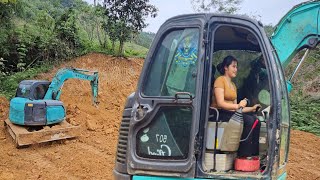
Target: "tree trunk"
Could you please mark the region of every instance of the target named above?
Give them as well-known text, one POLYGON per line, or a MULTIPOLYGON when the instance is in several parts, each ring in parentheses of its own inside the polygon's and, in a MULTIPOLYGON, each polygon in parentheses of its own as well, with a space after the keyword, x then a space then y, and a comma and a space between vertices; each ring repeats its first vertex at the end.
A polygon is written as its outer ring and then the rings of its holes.
POLYGON ((94 8, 97 4, 96 3, 96 0, 94 0, 94 8))
POLYGON ((107 36, 107 32, 105 31, 103 31, 104 38, 103 39, 103 48, 106 48, 108 43, 106 42, 108 42, 107 39, 108 39, 107 36))
POLYGON ((124 55, 124 41, 120 40, 119 50, 119 54, 122 58, 124 55))
POLYGON ((97 35, 100 46, 102 46, 102 43, 100 35, 99 27, 99 23, 97 21, 96 24, 97 35))
POLYGON ((112 40, 112 53, 114 53, 115 49, 115 42, 116 41, 112 40))
POLYGON ((104 0, 103 7, 106 8, 107 4, 107 0, 104 0))

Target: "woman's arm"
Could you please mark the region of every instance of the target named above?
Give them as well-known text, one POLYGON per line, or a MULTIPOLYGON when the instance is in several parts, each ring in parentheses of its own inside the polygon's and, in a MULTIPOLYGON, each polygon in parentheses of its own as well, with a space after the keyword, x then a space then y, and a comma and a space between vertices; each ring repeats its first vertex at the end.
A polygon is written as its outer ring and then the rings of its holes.
POLYGON ((244 113, 249 112, 256 112, 257 110, 257 108, 261 108, 261 105, 259 104, 255 104, 254 106, 250 107, 244 107, 243 110, 244 113))
POLYGON ((249 112, 253 112, 256 110, 252 108, 254 107, 244 107, 242 111, 242 112, 246 113, 249 112))
POLYGON ((240 108, 240 105, 234 102, 235 103, 230 103, 225 101, 224 98, 224 89, 222 88, 215 88, 214 91, 215 96, 217 104, 218 107, 226 110, 236 110, 240 108))

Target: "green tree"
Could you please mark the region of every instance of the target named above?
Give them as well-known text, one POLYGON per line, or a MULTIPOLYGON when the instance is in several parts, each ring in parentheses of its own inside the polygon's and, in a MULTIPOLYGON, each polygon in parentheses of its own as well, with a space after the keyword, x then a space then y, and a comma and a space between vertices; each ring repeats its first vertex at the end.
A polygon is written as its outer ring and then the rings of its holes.
POLYGON ((133 42, 141 46, 145 47, 149 49, 150 46, 155 36, 155 33, 149 32, 140 32, 140 33, 135 35, 132 39, 133 42))
POLYGON ((12 63, 8 61, 11 51, 13 45, 14 47, 14 45, 11 40, 13 39, 12 32, 13 34, 15 26, 13 20, 12 22, 12 17, 14 17, 15 7, 16 6, 15 1, 0 1, 0 67, 1 65, 0 72, 1 76, 10 71, 8 66, 12 63))
POLYGON ((97 6, 94 11, 95 17, 95 24, 97 36, 99 43, 101 47, 106 48, 107 46, 107 34, 108 26, 106 26, 104 25, 108 22, 108 18, 104 16, 104 12, 105 12, 102 6, 97 6))
POLYGON ((271 37, 272 33, 273 35, 274 29, 274 25, 273 27, 270 23, 269 25, 265 25, 264 28, 266 33, 268 37, 271 37))
POLYGON ((52 31, 54 26, 55 21, 54 20, 49 14, 42 10, 38 13, 35 24, 42 30, 52 31))
POLYGON ((96 16, 93 9, 89 7, 84 7, 86 8, 83 8, 78 17, 79 19, 80 24, 82 24, 85 31, 87 35, 90 42, 92 43, 94 38, 94 31, 96 26, 95 24, 95 20, 96 16))
POLYGON ((75 12, 73 8, 70 8, 66 13, 62 15, 60 19, 56 22, 55 30, 57 34, 58 38, 64 41, 69 43, 73 48, 77 46, 79 43, 77 35, 78 30, 76 24, 76 16, 75 12))
POLYGON ((112 45, 111 49, 112 53, 115 53, 115 43, 117 39, 117 35, 118 31, 117 33, 116 21, 114 21, 110 19, 104 24, 103 25, 104 28, 108 34, 111 41, 112 45))
POLYGON ((119 47, 119 55, 122 56, 124 55, 124 43, 130 39, 132 33, 136 33, 140 31, 148 25, 144 22, 147 16, 151 15, 151 17, 155 17, 158 10, 155 6, 149 4, 149 0, 104 0, 104 5, 106 8, 106 14, 108 18, 112 23, 115 27, 117 31, 117 38, 120 44, 119 47))
POLYGON ((191 2, 195 11, 200 12, 215 12, 232 14, 239 10, 239 6, 242 2, 242 0, 191 0, 191 2))

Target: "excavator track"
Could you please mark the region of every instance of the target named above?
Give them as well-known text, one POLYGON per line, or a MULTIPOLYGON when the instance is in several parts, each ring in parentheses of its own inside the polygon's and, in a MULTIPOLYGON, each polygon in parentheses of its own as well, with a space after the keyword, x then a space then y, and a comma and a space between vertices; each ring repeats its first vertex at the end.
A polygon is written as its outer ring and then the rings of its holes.
POLYGON ((15 125, 16 124, 11 123, 9 119, 4 120, 4 125, 6 130, 10 135, 13 139, 17 148, 26 147, 33 144, 37 144, 45 142, 55 141, 60 140, 73 138, 78 137, 80 133, 79 128, 80 130, 80 126, 74 126, 70 124, 66 121, 65 120, 60 123, 56 124, 57 125, 38 127, 31 127, 15 125))

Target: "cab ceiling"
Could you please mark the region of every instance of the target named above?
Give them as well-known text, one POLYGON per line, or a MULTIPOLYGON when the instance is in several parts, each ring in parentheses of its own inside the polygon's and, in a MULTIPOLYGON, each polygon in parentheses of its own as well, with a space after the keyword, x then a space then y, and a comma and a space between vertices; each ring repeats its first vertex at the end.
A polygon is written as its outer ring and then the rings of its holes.
POLYGON ((260 47, 258 42, 256 38, 251 32, 246 29, 237 27, 226 26, 222 26, 215 31, 213 39, 214 41, 214 49, 215 51, 222 50, 245 50, 260 51, 260 47))

